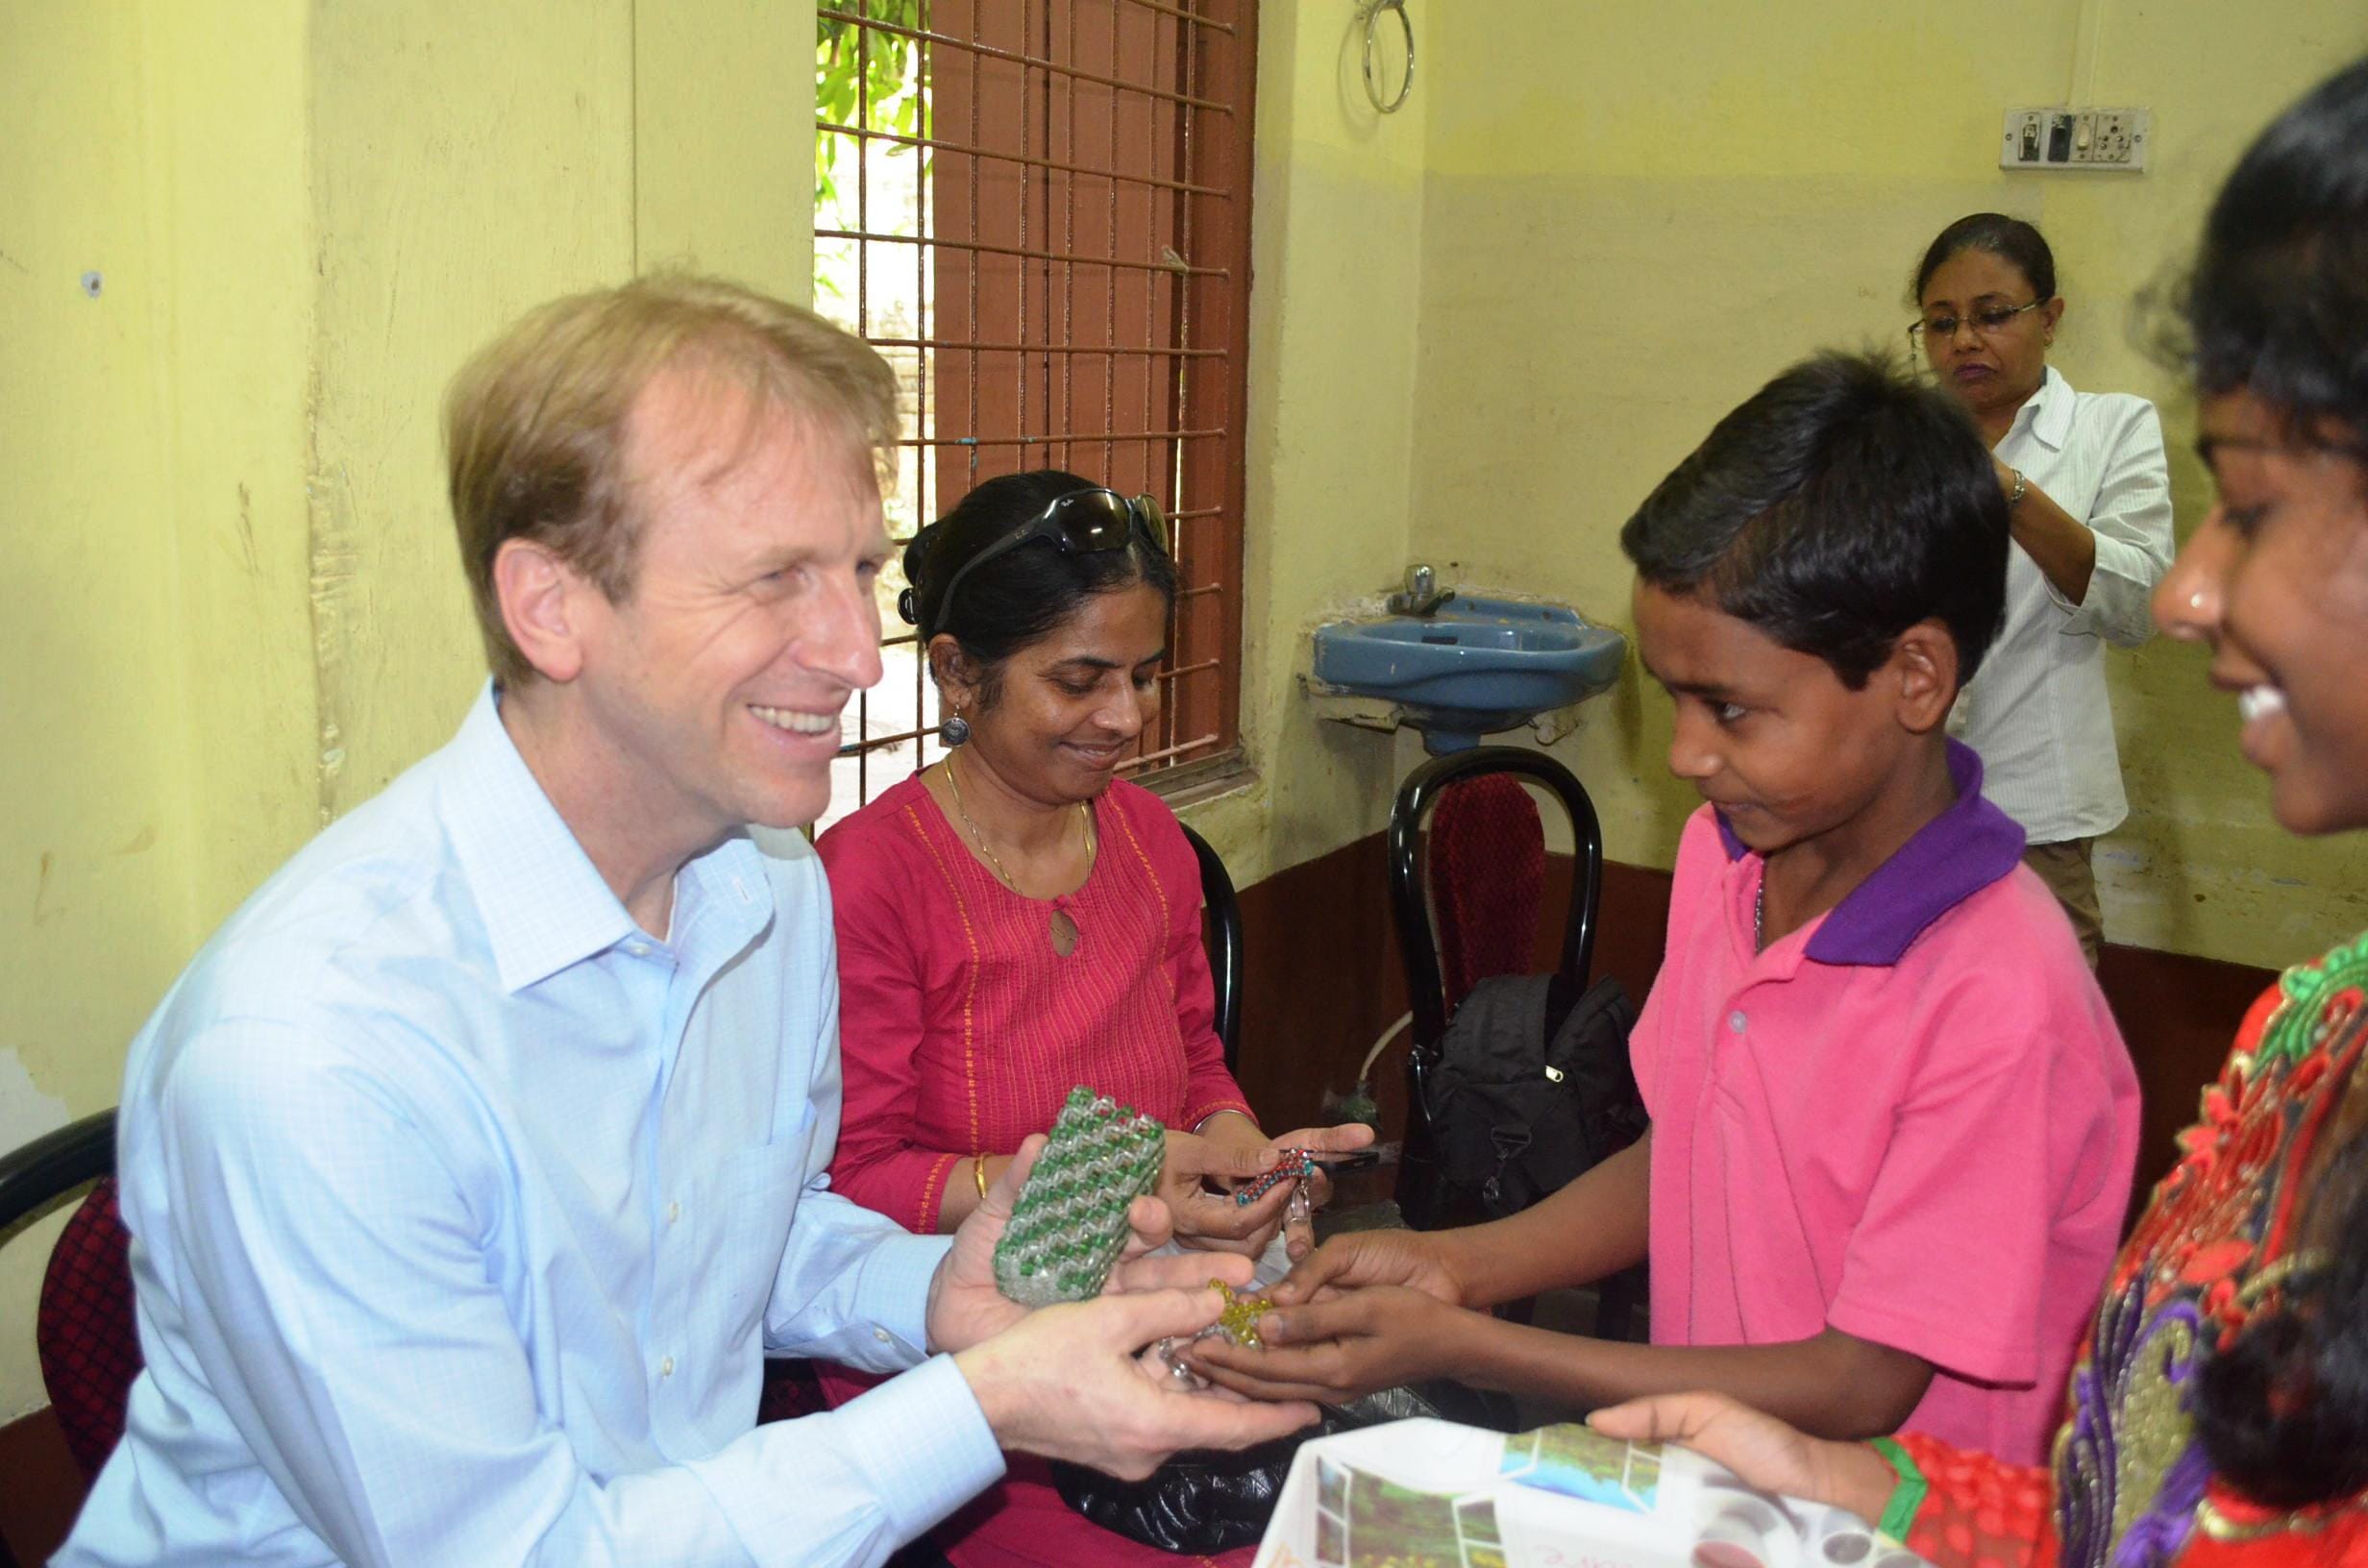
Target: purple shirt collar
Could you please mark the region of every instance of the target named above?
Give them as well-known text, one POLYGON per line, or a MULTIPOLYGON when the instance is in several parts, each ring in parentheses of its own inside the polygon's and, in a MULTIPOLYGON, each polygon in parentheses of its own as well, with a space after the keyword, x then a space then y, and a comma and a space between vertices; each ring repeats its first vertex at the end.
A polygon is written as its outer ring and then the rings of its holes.
MULTIPOLYGON (((1895 964, 1923 930, 1964 899, 2011 872, 2025 848, 2024 829, 1981 795, 1982 763, 1971 748, 1952 739, 1947 744, 1948 766, 1958 800, 1921 829, 1835 907, 1813 932, 1804 956, 1830 965, 1887 966, 1895 964)), ((1749 852, 1721 814, 1715 814, 1721 842, 1732 863, 1749 852)))

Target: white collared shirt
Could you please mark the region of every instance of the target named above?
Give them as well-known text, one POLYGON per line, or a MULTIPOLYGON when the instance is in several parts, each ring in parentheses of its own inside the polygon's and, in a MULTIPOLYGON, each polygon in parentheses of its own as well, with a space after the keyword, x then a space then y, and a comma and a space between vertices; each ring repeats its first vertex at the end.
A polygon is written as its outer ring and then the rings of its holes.
POLYGON ((2174 557, 2172 511, 2159 419, 2149 401, 2127 394, 2080 394, 2052 367, 1996 448, 1997 456, 2095 534, 2095 564, 2084 598, 2076 605, 2054 587, 2019 543, 2010 551, 2005 625, 1951 717, 1950 727, 1983 757, 1986 795, 2022 825, 2034 845, 2089 837, 2109 831, 2128 814, 2104 672, 2105 644, 2134 647, 2151 635, 2149 598, 2174 557))
POLYGON ((949 1241, 912 1236, 826 1188, 841 1102, 834 947, 826 876, 810 847, 775 860, 734 838, 681 869, 665 942, 636 928, 522 761, 486 693, 452 743, 315 839, 224 925, 133 1045, 119 1124, 121 1185, 147 1365, 131 1391, 128 1427, 58 1561, 64 1568, 185 1568, 225 1563, 351 1568, 790 1568, 877 1563, 1002 1473, 1002 1458, 966 1381, 949 1357, 925 1360, 926 1288, 949 1241), (754 1427, 766 1348, 904 1373, 829 1414, 754 1427))

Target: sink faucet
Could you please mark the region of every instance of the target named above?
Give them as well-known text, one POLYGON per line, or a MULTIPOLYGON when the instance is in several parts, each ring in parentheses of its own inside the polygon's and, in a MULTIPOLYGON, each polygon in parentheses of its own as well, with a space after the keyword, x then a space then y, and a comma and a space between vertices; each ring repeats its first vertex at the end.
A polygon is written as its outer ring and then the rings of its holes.
POLYGON ((1388 596, 1386 605, 1390 613, 1427 618, 1434 614, 1440 606, 1455 597, 1453 591, 1437 589, 1433 568, 1425 563, 1407 568, 1402 589, 1388 596))

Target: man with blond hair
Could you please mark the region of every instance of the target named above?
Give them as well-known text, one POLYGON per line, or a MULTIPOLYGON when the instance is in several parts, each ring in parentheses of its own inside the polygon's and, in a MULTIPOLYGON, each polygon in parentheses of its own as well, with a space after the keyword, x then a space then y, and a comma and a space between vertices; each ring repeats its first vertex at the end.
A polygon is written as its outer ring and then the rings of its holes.
MULTIPOLYGON (((669 278, 559 301, 525 318, 464 369, 446 407, 452 505, 492 677, 452 741, 299 852, 207 944, 131 1048, 118 1158, 147 1362, 128 1420, 60 1564, 370 1564, 375 1568, 876 1563, 999 1476, 1006 1447, 1142 1474, 1173 1449, 1266 1441, 1313 1414, 1187 1395, 1141 1369, 1143 1347, 1215 1318, 1208 1276, 1246 1277, 1246 1260, 1135 1258, 1102 1299, 1026 1313, 995 1291, 990 1261, 1018 1168, 952 1238, 912 1237, 826 1188, 840 1107, 834 963, 826 882, 810 850, 760 855, 744 829, 810 823, 826 806, 843 706, 880 674, 875 580, 886 554, 876 460, 895 434, 894 378, 871 350, 804 311, 720 282, 669 278), (751 1430, 767 1349, 904 1374, 831 1413, 751 1430)), ((1134 1213, 1142 1248, 1165 1238, 1165 1212, 1146 1198, 1134 1213)))

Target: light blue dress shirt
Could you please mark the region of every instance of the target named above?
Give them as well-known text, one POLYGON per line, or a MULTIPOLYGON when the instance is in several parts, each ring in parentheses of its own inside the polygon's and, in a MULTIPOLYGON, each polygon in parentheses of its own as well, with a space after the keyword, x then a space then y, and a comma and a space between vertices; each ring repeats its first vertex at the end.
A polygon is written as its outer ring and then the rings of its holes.
POLYGON ((826 878, 809 850, 772 858, 734 839, 681 870, 666 942, 633 925, 509 743, 488 689, 453 742, 310 844, 241 908, 198 956, 132 1047, 120 1120, 120 1169, 147 1368, 132 1390, 128 1434, 100 1476, 59 1564, 366 1564, 399 1568, 875 1563, 1001 1474, 1002 1460, 969 1385, 948 1358, 924 1360, 925 1288, 948 1242, 914 1237, 825 1188, 841 1100, 833 945, 826 878), (887 1371, 921 1365, 834 1412, 752 1430, 766 1347, 887 1371))

